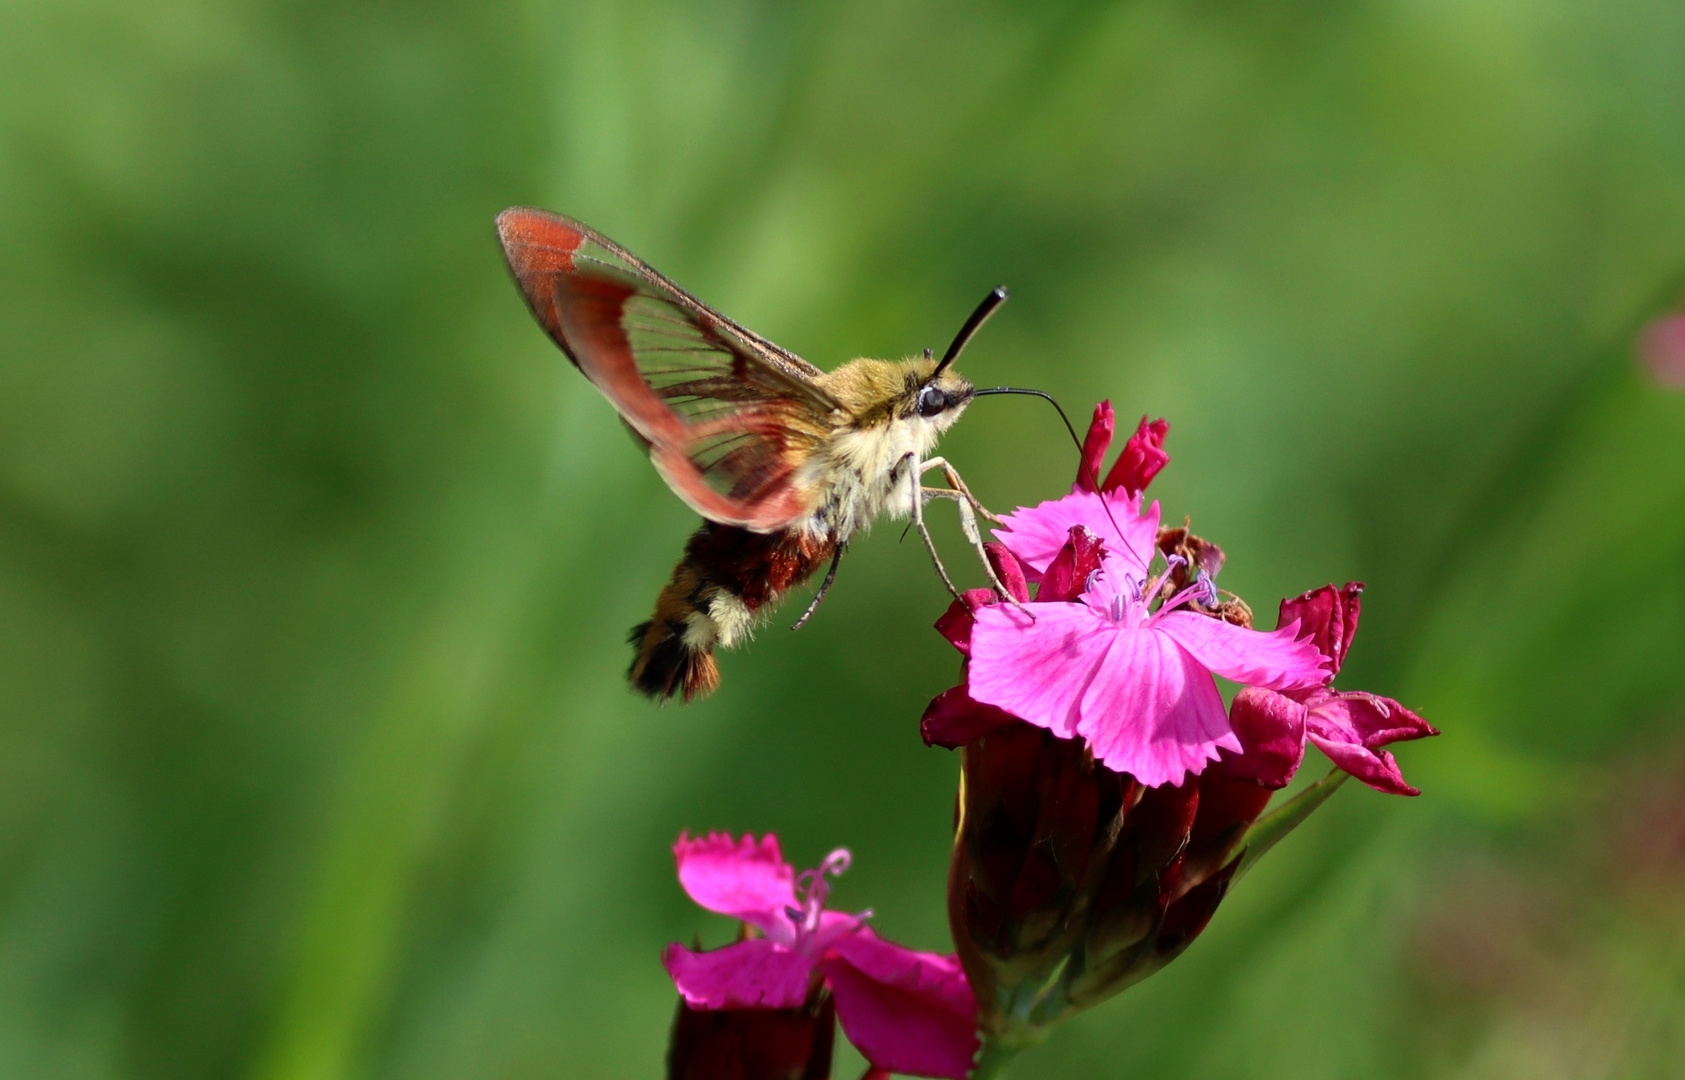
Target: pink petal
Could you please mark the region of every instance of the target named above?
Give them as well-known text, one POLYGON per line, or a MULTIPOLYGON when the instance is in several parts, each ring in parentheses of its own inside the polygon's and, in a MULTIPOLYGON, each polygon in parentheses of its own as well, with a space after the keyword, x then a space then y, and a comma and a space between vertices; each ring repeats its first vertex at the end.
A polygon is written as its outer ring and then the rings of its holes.
POLYGON ((1382 792, 1410 796, 1420 795, 1420 791, 1406 782, 1393 755, 1384 750, 1371 750, 1310 727, 1307 731, 1307 739, 1328 757, 1336 766, 1367 785, 1382 792))
POLYGON ((993 542, 983 544, 986 556, 1009 595, 1021 603, 1029 601, 1028 584, 1023 566, 1005 545, 993 542))
POLYGON ((1033 508, 1020 508, 1005 516, 1003 528, 995 530, 993 536, 1036 573, 1044 572, 1067 542, 1072 526, 1083 525, 1101 537, 1110 553, 1143 570, 1154 555, 1159 521, 1159 506, 1155 501, 1143 512, 1139 499, 1120 492, 1103 495, 1078 491, 1057 500, 1046 501, 1033 508))
POLYGON ((1115 427, 1115 417, 1110 401, 1106 400, 1097 404, 1083 443, 1076 485, 1077 489, 1088 492, 1099 491, 1102 464, 1113 438, 1115 427))
POLYGON ((972 699, 962 684, 943 692, 931 701, 921 719, 920 730, 926 745, 954 749, 966 745, 987 732, 1012 721, 1016 718, 995 706, 982 704, 972 699))
POLYGON ((1359 692, 1337 692, 1326 696, 1320 694, 1311 700, 1311 714, 1322 724, 1337 724, 1370 749, 1439 734, 1430 723, 1392 699, 1359 692))
POLYGON ((978 1047, 975 1000, 956 957, 912 951, 881 939, 867 929, 836 942, 821 964, 835 998, 838 1018, 848 1039, 874 1067, 893 1073, 965 1080, 978 1047))
POLYGON ((1144 415, 1136 431, 1130 438, 1102 485, 1102 490, 1109 491, 1121 488, 1132 495, 1137 495, 1145 489, 1168 462, 1170 457, 1162 448, 1169 429, 1168 423, 1163 418, 1149 423, 1144 415))
POLYGON ((707 952, 695 952, 675 943, 665 949, 662 962, 680 993, 691 1007, 709 1009, 742 1008, 784 1009, 801 1005, 807 996, 814 961, 801 953, 765 939, 752 939, 707 952))
POLYGON ((772 940, 788 944, 794 940, 794 929, 785 910, 796 906, 793 870, 782 858, 777 838, 769 832, 758 844, 752 834, 745 834, 741 841, 734 841, 729 833, 717 832, 693 840, 683 832, 674 846, 680 883, 697 905, 757 926, 772 940))
POLYGON ((1092 575, 1103 566, 1105 551, 1104 544, 1095 533, 1080 525, 1071 528, 1068 541, 1044 572, 1037 596, 1039 602, 1075 601, 1086 591, 1092 575))
POLYGON ((973 610, 998 602, 998 598, 992 589, 973 589, 964 591, 961 598, 953 600, 947 609, 934 625, 935 629, 963 655, 970 656, 970 636, 973 623, 973 610))
POLYGON ((798 947, 815 962, 837 940, 864 930, 864 917, 871 917, 869 911, 863 916, 843 912, 821 911, 818 927, 801 941, 798 947))
MULTIPOLYGON (((972 612, 981 607, 1003 602, 993 588, 966 590, 960 599, 955 599, 935 624, 935 629, 947 639, 963 655, 969 656, 969 640, 972 623, 972 612)), ((986 543, 984 548, 992 566, 1009 595, 1022 604, 1030 599, 1024 568, 1010 551, 999 543, 986 543)))
POLYGON ((1114 771, 1130 773, 1144 785, 1180 784, 1186 773, 1200 773, 1208 761, 1217 758, 1219 748, 1238 752, 1240 745, 1229 725, 1222 700, 1210 673, 1168 635, 1147 629, 1119 629, 1115 632, 1108 652, 1082 697, 1076 730, 1085 738, 1095 758, 1114 771))
POLYGON ((1153 618, 1150 626, 1170 636, 1208 669, 1236 682, 1278 690, 1304 689, 1319 686, 1327 680, 1327 661, 1310 638, 1299 639, 1297 622, 1267 633, 1240 627, 1219 619, 1179 609, 1153 618))
POLYGON ((1224 757, 1223 773, 1234 779, 1250 780, 1265 787, 1278 789, 1288 784, 1302 761, 1306 736, 1306 706, 1274 691, 1257 687, 1246 687, 1236 696, 1229 712, 1230 723, 1242 747, 1238 756, 1224 757))
POLYGON ((1118 628, 1079 604, 1061 603, 1027 605, 1035 621, 1016 609, 1000 605, 977 611, 971 639, 972 655, 968 672, 968 686, 972 699, 999 708, 1065 738, 1075 737, 1081 697, 1105 657, 1118 628))
POLYGON ((1393 755, 1378 748, 1386 744, 1439 734, 1418 716, 1395 701, 1366 694, 1320 692, 1308 699, 1307 737, 1339 767, 1370 786, 1389 793, 1414 795, 1420 792, 1405 781, 1393 755))

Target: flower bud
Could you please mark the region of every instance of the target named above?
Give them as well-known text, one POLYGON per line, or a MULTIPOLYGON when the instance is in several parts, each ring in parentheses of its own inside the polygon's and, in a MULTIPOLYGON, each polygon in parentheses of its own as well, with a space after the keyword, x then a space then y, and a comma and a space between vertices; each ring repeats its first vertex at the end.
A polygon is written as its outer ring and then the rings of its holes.
POLYGON ((1076 487, 1080 490, 1093 493, 1098 492, 1104 458, 1113 439, 1115 428, 1115 413, 1109 400, 1098 403, 1083 442, 1076 487))
POLYGON ((1011 1026, 1017 991, 1041 986, 1083 936, 1088 903, 1104 873, 1125 806, 1139 791, 1130 779, 1095 764, 1080 741, 1064 739, 1015 719, 987 731, 964 747, 957 827, 949 878, 949 916, 958 954, 980 1006, 982 1028, 997 1035, 1011 1026))
POLYGON ((949 916, 959 955, 979 1004, 981 1028, 992 1037, 1017 1037, 1098 1002, 1163 967, 1202 931, 1226 892, 1246 832, 1268 803, 1271 791, 1218 765, 1182 784, 1145 788, 1129 776, 1097 764, 1080 740, 1065 739, 1023 722, 990 717, 983 733, 965 745, 955 839, 949 877, 949 916))
POLYGON ((1120 488, 1132 496, 1143 492, 1169 461, 1169 454, 1162 449, 1168 433, 1169 424, 1163 418, 1150 422, 1143 416, 1136 431, 1127 441, 1125 447, 1101 486, 1104 492, 1120 488))
POLYGON ((1219 765, 1180 785, 1147 789, 1136 807, 1126 816, 1123 832, 1110 854, 1106 881, 1092 903, 1087 937, 1068 969, 1066 994, 1073 1008, 1086 1008, 1149 976, 1180 955, 1204 929, 1224 896, 1237 865, 1241 841, 1268 801, 1272 792, 1248 780, 1230 778, 1219 765))

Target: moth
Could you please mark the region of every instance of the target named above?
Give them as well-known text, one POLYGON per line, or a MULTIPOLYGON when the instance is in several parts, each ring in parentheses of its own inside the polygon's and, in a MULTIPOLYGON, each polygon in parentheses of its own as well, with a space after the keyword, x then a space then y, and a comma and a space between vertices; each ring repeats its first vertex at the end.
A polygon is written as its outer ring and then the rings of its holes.
POLYGON ((854 359, 828 373, 714 311, 613 241, 575 219, 518 206, 497 216, 497 229, 507 262, 530 309, 544 330, 619 413, 669 487, 704 519, 656 600, 653 615, 630 633, 635 654, 627 675, 633 688, 658 701, 680 695, 685 702, 710 694, 720 682, 713 650, 742 642, 777 601, 829 563, 823 583, 794 629, 807 620, 835 579, 838 564, 849 539, 880 516, 912 517, 948 589, 956 593, 924 525, 923 504, 933 496, 955 500, 968 541, 982 554, 975 514, 991 518, 944 459, 927 456, 977 395, 1010 390, 979 390, 950 366, 965 344, 1007 296, 1005 287, 994 289, 971 315, 939 362, 930 351, 902 360, 854 359), (923 486, 922 475, 942 468, 949 488, 923 486))

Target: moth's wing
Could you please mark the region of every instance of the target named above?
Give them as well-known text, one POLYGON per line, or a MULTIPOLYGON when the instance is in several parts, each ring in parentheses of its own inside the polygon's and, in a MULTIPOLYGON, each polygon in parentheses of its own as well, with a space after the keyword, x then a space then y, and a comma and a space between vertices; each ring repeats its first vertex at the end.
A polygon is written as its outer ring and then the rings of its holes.
POLYGON ((796 488, 795 468, 830 430, 832 413, 841 406, 817 384, 819 369, 713 311, 612 241, 577 221, 538 210, 512 207, 497 217, 498 232, 509 264, 534 316, 572 361, 611 402, 634 433, 649 446, 652 463, 677 494, 704 518, 765 532, 776 530, 813 509, 814 493, 796 488))

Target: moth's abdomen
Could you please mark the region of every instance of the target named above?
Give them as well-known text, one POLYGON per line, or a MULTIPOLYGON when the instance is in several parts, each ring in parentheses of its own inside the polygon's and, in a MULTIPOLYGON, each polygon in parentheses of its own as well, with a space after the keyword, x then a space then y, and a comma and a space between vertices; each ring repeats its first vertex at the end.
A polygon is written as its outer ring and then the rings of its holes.
POLYGON ((713 654, 715 647, 731 647, 748 636, 765 610, 823 566, 836 549, 836 541, 797 531, 762 533, 706 521, 687 542, 685 553, 658 598, 652 618, 633 629, 630 640, 636 650, 628 675, 633 688, 659 701, 679 696, 686 702, 709 695, 717 686, 720 678, 713 654))

